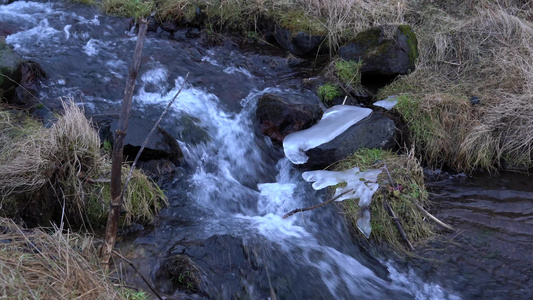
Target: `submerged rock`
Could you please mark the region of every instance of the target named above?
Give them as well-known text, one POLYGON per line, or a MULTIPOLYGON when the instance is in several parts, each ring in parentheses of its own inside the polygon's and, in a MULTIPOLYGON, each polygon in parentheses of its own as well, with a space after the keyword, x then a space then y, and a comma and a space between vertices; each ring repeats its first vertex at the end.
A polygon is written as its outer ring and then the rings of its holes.
POLYGON ((390 149, 395 145, 396 129, 395 123, 390 119, 384 115, 378 112, 374 112, 369 119, 360 122, 350 127, 346 131, 329 142, 307 151, 306 154, 309 158, 306 164, 306 166, 316 169, 322 169, 353 154, 357 150, 363 148, 373 148, 390 149))
POLYGON ((279 97, 271 94, 266 94, 258 100, 256 115, 262 133, 270 138, 274 144, 281 146, 284 139, 288 134, 308 128, 315 124, 322 117, 322 110, 318 105, 302 104, 289 104, 279 97))
POLYGON ((392 76, 408 74, 415 70, 415 62, 418 56, 418 44, 416 36, 409 25, 400 25, 398 26, 389 25, 383 26, 375 27, 360 33, 352 40, 339 49, 339 54, 342 59, 359 61, 363 60, 364 64, 361 70, 361 74, 392 76))

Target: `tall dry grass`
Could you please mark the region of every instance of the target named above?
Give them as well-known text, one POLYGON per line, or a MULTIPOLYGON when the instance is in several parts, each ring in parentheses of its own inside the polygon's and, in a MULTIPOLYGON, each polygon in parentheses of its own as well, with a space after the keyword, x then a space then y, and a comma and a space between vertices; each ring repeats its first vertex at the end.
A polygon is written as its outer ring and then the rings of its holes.
POLYGON ((23 229, 8 219, 0 218, 0 238, 2 242, 0 246, 0 298, 7 299, 125 299, 123 292, 111 282, 108 275, 100 268, 97 250, 93 245, 92 237, 69 233, 63 234, 57 229, 50 233, 40 229, 31 230, 23 229))
MULTIPOLYGON (((444 147, 441 151, 418 144, 418 148, 428 159, 445 163, 459 170, 468 171, 478 168, 493 169, 502 167, 527 169, 533 166, 533 91, 532 87, 533 65, 533 29, 531 4, 518 1, 471 1, 450 6, 440 5, 438 1, 432 4, 412 5, 410 13, 406 13, 406 20, 413 25, 418 36, 420 55, 415 72, 398 80, 380 93, 381 97, 393 94, 404 93, 423 107, 431 106, 432 100, 444 94, 456 107, 451 111, 442 110, 433 116, 439 119, 458 120, 442 128, 448 138, 446 144, 454 140, 455 148, 451 156, 444 147), (465 108, 463 99, 480 98, 480 105, 465 108)), ((418 115, 424 113, 420 111, 407 118, 408 123, 416 122, 418 115)), ((436 136, 435 142, 444 137, 436 136)), ((399 110, 406 117, 405 111, 399 110)), ((420 136, 414 136, 421 141, 420 136)))
MULTIPOLYGON (((72 221, 72 226, 83 226, 90 228, 103 225, 109 208, 110 192, 110 159, 100 151, 100 138, 80 107, 67 100, 64 104, 64 112, 50 128, 45 128, 28 116, 0 111, 0 183, 0 209, 3 216, 17 215, 19 210, 25 207, 26 203, 18 203, 28 195, 52 187, 59 205, 65 210, 67 222, 72 221)), ((166 197, 156 184, 139 170, 135 170, 124 199, 125 214, 121 224, 126 226, 134 222, 150 223, 155 217, 156 212, 167 203, 166 197)), ((123 173, 128 174, 129 166, 125 163, 123 173)), ((122 176, 124 182, 127 176, 122 176)))

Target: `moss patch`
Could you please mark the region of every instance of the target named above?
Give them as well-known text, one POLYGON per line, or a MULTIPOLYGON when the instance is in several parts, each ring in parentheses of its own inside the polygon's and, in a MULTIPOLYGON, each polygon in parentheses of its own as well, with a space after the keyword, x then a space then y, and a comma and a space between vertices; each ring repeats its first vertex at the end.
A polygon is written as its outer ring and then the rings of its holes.
POLYGON ((411 26, 407 25, 400 25, 399 24, 398 29, 407 39, 407 43, 409 60, 410 66, 414 68, 416 60, 417 59, 419 55, 418 50, 418 41, 416 36, 411 26))
POLYGON ((317 93, 321 100, 327 103, 331 102, 332 101, 336 98, 342 95, 342 94, 339 88, 336 84, 332 83, 327 83, 323 85, 322 85, 317 88, 317 93))

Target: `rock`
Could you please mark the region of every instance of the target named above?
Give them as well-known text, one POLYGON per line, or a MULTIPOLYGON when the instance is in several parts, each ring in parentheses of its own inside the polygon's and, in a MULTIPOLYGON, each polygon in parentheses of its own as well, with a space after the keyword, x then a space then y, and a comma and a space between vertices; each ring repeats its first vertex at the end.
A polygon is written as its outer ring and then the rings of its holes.
POLYGON ((355 38, 339 49, 339 54, 342 59, 347 60, 363 60, 364 64, 361 70, 362 74, 393 76, 408 74, 415 70, 415 62, 418 55, 418 44, 416 36, 409 25, 399 25, 397 26, 389 25, 372 28, 361 33, 357 34, 355 38))
MULTIPOLYGON (((181 149, 175 138, 159 126, 151 136, 146 146, 141 155, 140 160, 146 161, 151 160, 157 160, 161 159, 170 161, 174 164, 179 165, 183 157, 181 149)), ((153 126, 153 122, 148 121, 139 116, 130 116, 127 132, 124 143, 124 157, 131 161, 136 157, 137 153, 151 130, 153 126)), ((98 116, 93 118, 100 128, 100 135, 103 140, 113 140, 113 133, 116 129, 118 124, 118 117, 108 117, 98 116)))
POLYGON ((155 17, 151 16, 147 18, 147 22, 148 28, 147 26, 147 31, 152 32, 157 32, 157 31, 159 27, 159 23, 156 19, 155 17))
POLYGON ((22 60, 21 56, 14 52, 13 48, 5 42, 5 37, 0 37, 0 90, 4 90, 4 97, 8 97, 7 93, 13 93, 14 91, 15 82, 20 82, 20 64, 22 60))
POLYGON ((288 29, 280 27, 279 25, 276 25, 276 29, 273 33, 274 38, 280 46, 294 54, 302 56, 303 55, 317 54, 320 46, 324 40, 326 36, 317 35, 313 35, 306 33, 302 31, 294 32, 288 29))
POLYGON ((342 134, 331 141, 306 152, 309 159, 305 166, 315 169, 322 169, 336 162, 346 158, 360 148, 373 148, 390 149, 395 145, 396 131, 396 127, 393 121, 381 113, 375 111, 369 118, 352 126, 342 134))
POLYGON ((284 138, 290 133, 308 128, 316 123, 322 116, 322 110, 318 105, 302 104, 289 104, 276 95, 268 94, 264 94, 258 101, 256 112, 256 116, 262 133, 270 138, 274 144, 281 146, 284 138))
POLYGON ((31 61, 25 61, 20 64, 21 78, 19 83, 20 85, 16 87, 15 91, 16 91, 17 98, 12 104, 20 105, 25 108, 35 107, 34 106, 39 103, 39 92, 41 87, 42 81, 47 80, 47 74, 43 69, 37 62, 31 61))

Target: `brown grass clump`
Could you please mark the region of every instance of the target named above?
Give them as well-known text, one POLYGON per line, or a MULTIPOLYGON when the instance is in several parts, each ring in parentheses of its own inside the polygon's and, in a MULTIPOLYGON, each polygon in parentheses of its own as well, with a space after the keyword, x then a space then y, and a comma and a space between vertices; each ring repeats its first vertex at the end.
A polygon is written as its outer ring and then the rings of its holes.
POLYGON ((100 269, 98 256, 91 237, 71 233, 63 234, 57 230, 52 233, 48 233, 42 230, 30 230, 22 229, 8 219, 0 218, 0 297, 12 299, 125 299, 119 289, 115 287, 106 274, 100 269))
MULTIPOLYGON (((444 93, 448 99, 455 99, 446 110, 438 112, 439 118, 452 119, 458 117, 467 119, 458 121, 455 125, 461 124, 461 128, 454 126, 442 128, 449 140, 445 143, 453 145, 457 148, 452 155, 435 156, 430 143, 420 143, 418 149, 439 167, 442 162, 459 170, 469 171, 477 168, 492 169, 501 167, 526 169, 533 166, 533 83, 533 46, 530 42, 533 37, 531 5, 520 1, 502 1, 496 2, 479 0, 449 6, 427 3, 413 6, 406 20, 413 25, 418 37, 420 54, 415 72, 399 79, 380 93, 380 97, 402 93, 420 106, 432 104, 431 99, 441 98, 444 93), (470 107, 464 104, 472 97, 479 99, 481 104, 470 107)), ((419 113, 412 114, 401 107, 397 107, 409 124, 418 123, 419 113)), ((424 139, 417 133, 425 129, 412 126, 411 130, 417 142, 424 139)), ((435 139, 444 138, 436 134, 435 139)))
MULTIPOLYGON (((424 207, 428 207, 428 196, 425 188, 423 171, 412 150, 405 154, 399 155, 388 151, 377 149, 360 149, 350 157, 337 163, 332 167, 336 170, 345 170, 357 166, 363 169, 387 168, 396 187, 394 189, 385 170, 378 176, 379 190, 374 194, 370 206, 372 231, 370 236, 371 240, 377 243, 386 243, 394 250, 405 254, 409 254, 408 248, 396 227, 384 204, 386 200, 398 218, 411 243, 415 244, 423 241, 434 234, 433 225, 427 222, 423 213, 417 207, 415 202, 424 207)), ((359 199, 350 199, 344 201, 340 204, 347 218, 355 228, 360 212, 360 208, 358 204, 359 199)), ((353 230, 362 239, 366 238, 357 230, 353 230)))
MULTIPOLYGON (((27 116, 0 111, 1 152, 0 157, 0 203, 3 216, 13 217, 20 215, 20 211, 28 208, 29 199, 46 202, 48 207, 59 207, 65 211, 65 220, 73 227, 85 226, 89 228, 93 225, 99 227, 105 224, 110 198, 109 186, 110 170, 110 159, 101 153, 99 136, 84 115, 82 110, 72 102, 65 102, 64 107, 65 111, 51 128, 45 128, 27 116)), ((166 197, 153 181, 148 178, 140 171, 136 170, 128 187, 124 200, 124 207, 127 211, 122 221, 122 225, 129 225, 133 222, 150 223, 161 206, 166 203, 166 197)), ((125 174, 130 169, 126 164, 123 168, 125 174)), ((124 174, 121 179, 127 179, 124 174)))

